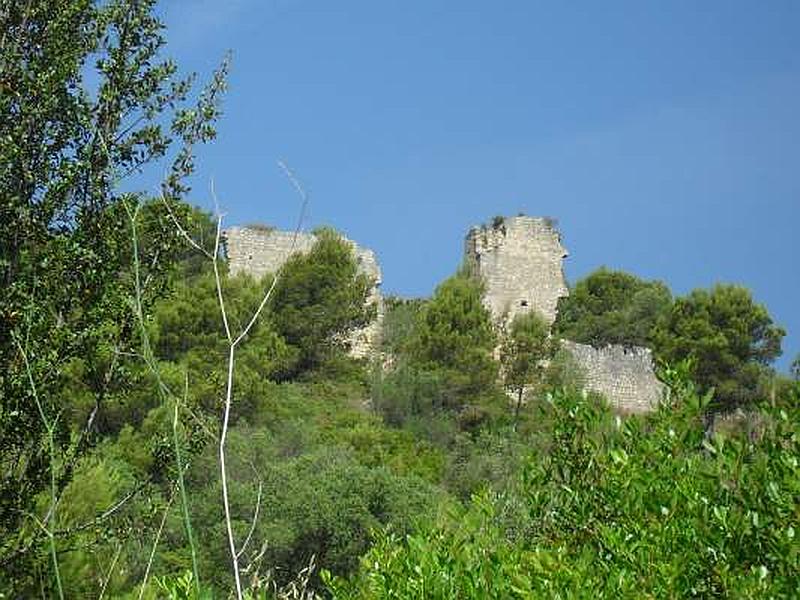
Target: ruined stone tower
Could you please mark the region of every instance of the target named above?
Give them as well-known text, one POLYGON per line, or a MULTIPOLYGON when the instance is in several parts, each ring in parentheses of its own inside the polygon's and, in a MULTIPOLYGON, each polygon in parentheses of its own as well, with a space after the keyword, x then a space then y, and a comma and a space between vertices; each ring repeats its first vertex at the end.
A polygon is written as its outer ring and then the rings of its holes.
MULTIPOLYGON (((552 326, 556 318, 558 299, 569 294, 561 265, 567 253, 561 242, 561 238, 551 219, 519 216, 508 218, 496 217, 491 224, 471 228, 465 239, 465 260, 475 274, 481 277, 485 284, 484 303, 498 326, 505 325, 518 314, 536 311, 552 326)), ((655 408, 661 396, 662 386, 654 374, 650 349, 612 345, 598 348, 562 339, 562 347, 571 353, 584 376, 586 390, 597 392, 605 396, 614 409, 621 412, 644 412, 655 408)), ((260 227, 233 227, 226 232, 226 248, 231 275, 245 272, 257 277, 276 271, 294 252, 307 253, 313 246, 317 238, 312 234, 299 234, 296 239, 293 233, 260 227)), ((379 315, 369 326, 353 332, 350 337, 351 354, 356 357, 373 356, 378 347, 384 311, 380 290, 381 272, 374 253, 344 238, 352 246, 360 271, 375 281, 367 301, 377 305, 379 315)))
POLYGON ((496 217, 492 224, 474 227, 467 234, 465 242, 465 258, 474 273, 482 278, 486 286, 484 302, 496 322, 509 321, 517 315, 535 310, 551 325, 555 321, 558 299, 569 294, 562 268, 562 260, 568 255, 561 243, 560 235, 550 219, 521 216, 507 218, 496 217))
MULTIPOLYGON (((226 249, 230 274, 247 273, 257 278, 276 271, 295 253, 308 253, 316 241, 316 236, 308 233, 300 233, 295 237, 294 233, 261 226, 233 227, 225 231, 226 249)), ((381 271, 373 251, 359 246, 351 240, 343 238, 352 248, 360 272, 374 281, 366 302, 377 305, 377 318, 364 328, 353 331, 349 339, 351 355, 358 358, 370 356, 379 339, 384 311, 380 287, 382 280, 381 271)))
MULTIPOLYGON (((567 255, 551 219, 519 216, 511 218, 496 217, 491 224, 472 228, 465 238, 465 260, 475 274, 481 277, 485 283, 484 303, 498 326, 507 325, 516 315, 535 310, 552 326, 556 318, 558 299, 569 294, 561 263, 567 255)), ((617 412, 638 413, 653 410, 661 398, 662 386, 654 374, 651 350, 646 348, 611 345, 599 348, 562 339, 562 347, 570 352, 583 376, 585 390, 602 394, 617 412)))

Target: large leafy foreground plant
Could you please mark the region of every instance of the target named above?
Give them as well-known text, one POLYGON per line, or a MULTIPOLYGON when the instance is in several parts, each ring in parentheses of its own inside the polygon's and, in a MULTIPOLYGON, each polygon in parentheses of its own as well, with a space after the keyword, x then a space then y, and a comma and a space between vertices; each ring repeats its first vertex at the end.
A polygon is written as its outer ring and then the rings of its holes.
MULTIPOLYGON (((172 159, 162 183, 162 194, 175 211, 189 189, 184 180, 194 171, 193 145, 211 140, 219 113, 218 100, 225 86, 226 64, 215 74, 210 84, 192 101, 192 77, 178 78, 176 64, 160 57, 165 43, 162 25, 154 15, 155 0, 98 2, 87 0, 0 0, 0 251, 0 360, 3 366, 0 387, 0 582, 18 594, 34 584, 29 573, 44 572, 41 539, 68 536, 58 526, 58 501, 82 455, 104 434, 101 417, 125 381, 124 357, 139 350, 135 316, 128 301, 133 278, 129 223, 124 204, 138 201, 137 196, 119 191, 124 180, 168 156, 172 159), (74 422, 76 412, 63 392, 65 374, 74 361, 80 361, 92 404, 81 423, 74 422), (46 489, 50 501, 38 512, 35 500, 46 489)), ((141 248, 139 300, 144 311, 164 284, 181 242, 166 214, 155 211, 146 228, 147 245, 141 248)), ((49 570, 56 575, 43 584, 62 595, 54 551, 49 570)))
POLYGON ((800 492, 800 437, 798 411, 761 406, 766 425, 760 439, 705 434, 702 416, 712 400, 710 394, 700 395, 679 368, 666 372, 671 394, 657 414, 620 420, 592 401, 577 394, 555 393, 545 407, 552 422, 551 451, 531 458, 516 486, 504 492, 477 496, 465 509, 404 539, 380 534, 373 549, 363 558, 360 572, 348 581, 325 574, 330 589, 337 598, 403 597, 408 598, 450 597, 483 598, 488 589, 503 597, 639 598, 644 597, 796 597, 800 591, 797 499, 800 492))

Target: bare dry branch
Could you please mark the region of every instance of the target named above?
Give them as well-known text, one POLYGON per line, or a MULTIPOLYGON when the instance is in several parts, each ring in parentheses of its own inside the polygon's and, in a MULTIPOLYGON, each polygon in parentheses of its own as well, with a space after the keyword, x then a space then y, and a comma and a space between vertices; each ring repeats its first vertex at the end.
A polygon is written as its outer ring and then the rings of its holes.
MULTIPOLYGON (((301 206, 298 218, 293 234, 292 242, 289 250, 287 253, 287 257, 293 253, 296 247, 297 241, 302 228, 309 200, 308 195, 302 186, 292 172, 283 161, 278 161, 278 164, 297 191, 301 199, 301 206)), ((277 284, 283 269, 281 267, 276 272, 273 277, 270 287, 262 299, 261 303, 248 324, 234 342, 235 345, 244 338, 255 323, 259 317, 263 309, 269 300, 277 284)))
POLYGON ((119 510, 129 501, 144 488, 147 482, 142 482, 129 492, 123 498, 116 502, 99 515, 79 525, 66 529, 54 531, 54 535, 63 536, 68 536, 73 534, 90 528, 107 519, 119 510))
MULTIPOLYGON (((238 552, 237 556, 241 557, 245 551, 255 530, 257 524, 259 513, 263 489, 263 483, 259 478, 257 498, 254 513, 250 528, 245 540, 238 552)), ((257 476, 259 475, 251 463, 251 467, 255 471, 257 476)))
MULTIPOLYGON (((223 417, 218 449, 223 501, 229 550, 235 579, 237 598, 242 600, 241 570, 239 564, 239 559, 245 551, 254 532, 260 508, 263 485, 259 482, 258 498, 250 530, 241 548, 237 550, 232 524, 228 488, 228 477, 225 452, 233 397, 234 376, 236 348, 246 337, 255 325, 273 294, 282 273, 282 267, 277 269, 257 308, 244 328, 234 337, 231 329, 225 304, 222 281, 219 267, 223 217, 213 181, 211 181, 211 194, 214 202, 217 220, 214 249, 210 254, 191 238, 175 216, 163 195, 161 197, 167 207, 168 212, 179 233, 190 245, 212 261, 219 308, 228 345, 228 354, 227 375, 223 417)), ((294 252, 304 221, 309 200, 308 195, 294 174, 283 161, 279 161, 278 165, 287 177, 301 199, 301 205, 289 252, 289 256, 294 252)), ((259 561, 266 550, 266 545, 254 560, 259 561)))
POLYGON ((196 242, 184 229, 174 214, 166 198, 162 192, 160 196, 166 208, 171 220, 175 226, 179 234, 195 249, 213 261, 213 256, 205 249, 196 242))
MULTIPOLYGON (((240 555, 237 551, 231 521, 227 479, 227 471, 225 457, 225 449, 232 402, 233 380, 236 347, 247 335, 258 319, 269 300, 280 278, 283 268, 279 267, 273 277, 269 287, 247 325, 242 330, 236 338, 232 339, 223 300, 221 282, 217 265, 219 259, 218 248, 222 219, 221 212, 218 216, 217 239, 214 258, 215 275, 218 292, 220 308, 229 342, 228 370, 223 421, 219 444, 219 455, 223 500, 228 540, 235 580, 238 600, 242 598, 240 570, 238 560, 240 555)), ((308 196, 294 175, 282 161, 278 163, 300 195, 301 199, 301 207, 294 233, 290 253, 293 252, 302 227, 308 203, 308 196)), ((214 188, 212 187, 215 203, 218 204, 214 188)))
POLYGON ((165 507, 163 515, 153 543, 146 568, 141 585, 138 600, 141 600, 143 596, 156 551, 168 514, 175 496, 176 486, 174 486, 171 493, 166 507, 165 507))
POLYGON ((105 594, 106 589, 109 582, 113 574, 113 570, 118 560, 122 550, 122 544, 118 544, 117 550, 111 564, 106 577, 105 577, 98 600, 102 600, 105 594))
POLYGON ((232 336, 225 307, 220 275, 219 270, 219 250, 223 216, 219 213, 217 220, 213 264, 216 286, 221 313, 226 336, 229 344, 235 345, 232 340, 232 336))

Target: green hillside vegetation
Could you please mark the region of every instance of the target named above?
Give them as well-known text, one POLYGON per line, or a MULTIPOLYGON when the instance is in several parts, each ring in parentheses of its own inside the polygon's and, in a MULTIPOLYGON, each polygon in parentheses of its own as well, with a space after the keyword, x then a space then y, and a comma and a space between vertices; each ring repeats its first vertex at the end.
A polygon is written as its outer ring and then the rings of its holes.
MULTIPOLYGON (((275 301, 251 331, 238 356, 228 445, 232 523, 238 541, 249 540, 240 560, 252 594, 271 594, 313 565, 305 586, 309 593, 342 598, 581 597, 590 589, 593 597, 754 596, 792 597, 798 590, 798 439, 800 387, 756 362, 779 393, 749 403, 752 424, 714 434, 705 430, 709 414, 715 413, 715 393, 698 377, 695 359, 678 360, 662 372, 670 394, 658 413, 642 417, 615 418, 602 398, 580 393, 580 374, 559 354, 538 317, 517 318, 506 334, 495 332, 481 300, 481 283, 460 272, 443 283, 429 300, 388 300, 383 365, 349 358, 342 332, 368 318, 367 283, 357 273, 350 247, 331 231, 325 231, 311 252, 288 261, 275 289, 275 301)), ((146 331, 163 385, 180 392, 177 401, 159 395, 153 373, 137 354, 118 358, 125 378, 96 417, 92 439, 58 493, 54 547, 65 597, 93 595, 103 585, 110 597, 137 597, 150 562, 146 597, 226 597, 233 586, 222 506, 217 448, 226 374, 226 345, 211 265, 180 255, 148 316, 146 331), (182 471, 187 511, 182 509, 178 463, 182 471), (195 591, 191 530, 200 592, 195 591)), ((4 593, 55 592, 51 552, 34 519, 24 520, 4 545, 4 593)), ((61 406, 63 436, 74 440, 93 406, 91 356, 69 360, 52 402, 61 406)), ((234 330, 249 318, 272 279, 223 277, 229 324, 234 330)), ((209 217, 185 208, 194 232, 214 229, 209 217)), ((47 511, 48 490, 30 496, 30 513, 47 511)), ((72 445, 67 441, 54 467, 60 475, 72 445)))
POLYGON ((0 2, 3 29, 0 168, 0 598, 230 598, 239 595, 248 598, 676 598, 680 597, 793 598, 800 596, 800 357, 790 379, 772 370, 784 332, 743 286, 720 285, 675 298, 665 284, 603 269, 576 283, 571 296, 560 303, 556 335, 592 344, 640 344, 653 347, 665 387, 664 403, 653 414, 622 417, 611 412, 604 397, 582 391, 583 375, 536 315, 519 316, 504 330, 496 327, 482 301, 483 283, 462 270, 442 282, 429 299, 387 298, 382 345, 369 360, 350 357, 347 333, 373 319, 378 308, 366 302, 372 282, 360 273, 351 246, 331 229, 318 230, 315 246, 262 279, 228 274, 218 220, 190 204, 195 145, 212 140, 225 85, 226 63, 199 92, 159 55, 165 40, 152 0, 0 2), (126 177, 170 158, 158 197, 124 192, 126 177), (97 73, 92 87, 84 81, 87 68, 97 73))

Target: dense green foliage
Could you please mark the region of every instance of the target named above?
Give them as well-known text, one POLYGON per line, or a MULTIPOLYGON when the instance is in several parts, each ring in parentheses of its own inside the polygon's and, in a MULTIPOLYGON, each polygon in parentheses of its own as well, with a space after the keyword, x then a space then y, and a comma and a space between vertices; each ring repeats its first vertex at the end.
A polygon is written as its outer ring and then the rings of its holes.
POLYGON ((553 357, 558 347, 556 341, 550 336, 549 325, 541 316, 535 313, 528 313, 515 316, 502 344, 500 360, 505 387, 516 397, 515 412, 515 427, 518 420, 526 388, 542 384, 547 364, 553 357))
POLYGON ((505 491, 476 495, 468 505, 407 537, 383 534, 362 561, 359 573, 349 580, 327 577, 336 598, 397 598, 574 597, 610 598, 669 597, 795 597, 800 591, 800 547, 796 539, 800 522, 796 502, 800 488, 797 463, 800 456, 796 388, 788 410, 764 408, 766 421, 757 439, 703 435, 702 414, 711 396, 700 396, 689 382, 672 374, 672 400, 653 415, 617 421, 602 407, 575 395, 556 393, 541 408, 550 413, 552 448, 546 455, 532 454, 521 470, 517 482, 505 491))
POLYGON ((492 356, 496 340, 488 312, 481 302, 481 284, 466 275, 458 274, 443 282, 430 300, 423 304, 394 301, 387 314, 387 350, 391 352, 394 368, 384 375, 379 373, 373 396, 376 408, 382 411, 389 423, 399 425, 410 421, 429 421, 431 415, 442 414, 455 419, 459 415, 468 420, 481 417, 479 404, 496 393, 497 365, 492 356))
POLYGON ((598 346, 609 344, 644 345, 653 349, 658 360, 672 364, 691 358, 695 367, 693 378, 703 391, 715 388, 714 407, 730 409, 757 400, 760 391, 759 386, 770 377, 769 364, 781 354, 781 340, 786 333, 775 324, 764 306, 756 303, 746 288, 734 285, 717 285, 708 290, 698 289, 683 297, 672 299, 668 289, 662 282, 647 282, 627 273, 601 268, 578 282, 568 297, 560 299, 555 330, 565 338, 598 346))
POLYGON ((764 306, 754 302, 749 290, 740 286, 728 285, 716 285, 710 290, 695 290, 685 297, 678 299, 660 322, 653 336, 654 347, 661 360, 674 363, 692 357, 694 366, 693 377, 703 390, 715 389, 715 403, 729 407, 749 403, 758 397, 759 385, 769 363, 781 354, 781 340, 786 333, 775 324, 764 306))
MULTIPOLYGON (((224 68, 192 106, 186 104, 192 81, 178 78, 175 64, 161 59, 162 26, 152 12, 155 1, 3 0, 0 4, 0 282, 0 403, 0 567, 6 576, 26 578, 43 567, 45 559, 38 551, 40 537, 54 535, 57 498, 71 481, 76 466, 100 434, 107 412, 120 402, 118 393, 131 385, 125 357, 138 345, 130 297, 133 282, 131 233, 127 211, 142 199, 119 191, 120 182, 171 152, 162 189, 165 201, 186 218, 185 208, 176 203, 188 192, 184 179, 194 171, 192 145, 213 139, 218 97, 224 88, 224 68), (69 375, 79 369, 89 419, 75 428, 71 397, 62 393, 69 375), (40 492, 48 489, 51 509, 38 512, 48 517, 41 527, 26 528, 40 492)), ((161 205, 142 210, 141 304, 148 307, 161 292, 180 246, 161 205)))
POLYGON ((368 323, 375 317, 375 307, 365 305, 365 300, 372 283, 366 275, 358 273, 351 248, 342 242, 334 231, 324 229, 317 232, 317 241, 308 255, 296 255, 290 258, 277 287, 271 306, 274 322, 278 332, 295 350, 294 362, 286 374, 296 376, 299 372, 320 366, 334 348, 346 348, 347 333, 368 323))
POLYGON ((489 313, 482 303, 482 286, 479 280, 460 274, 450 278, 438 286, 431 300, 424 306, 410 340, 408 352, 410 362, 421 369, 446 371, 453 396, 476 394, 492 385, 496 379, 497 367, 491 355, 496 342, 489 313))
POLYGON ((420 313, 427 301, 423 299, 406 299, 390 296, 384 299, 385 309, 383 328, 381 335, 382 350, 386 353, 396 356, 403 354, 405 348, 408 344, 420 313))
POLYGON ((558 312, 555 329, 562 337, 578 342, 601 346, 608 344, 649 345, 653 329, 660 316, 671 306, 671 291, 660 281, 647 282, 628 273, 601 268, 577 282, 569 296, 559 299, 558 312))

